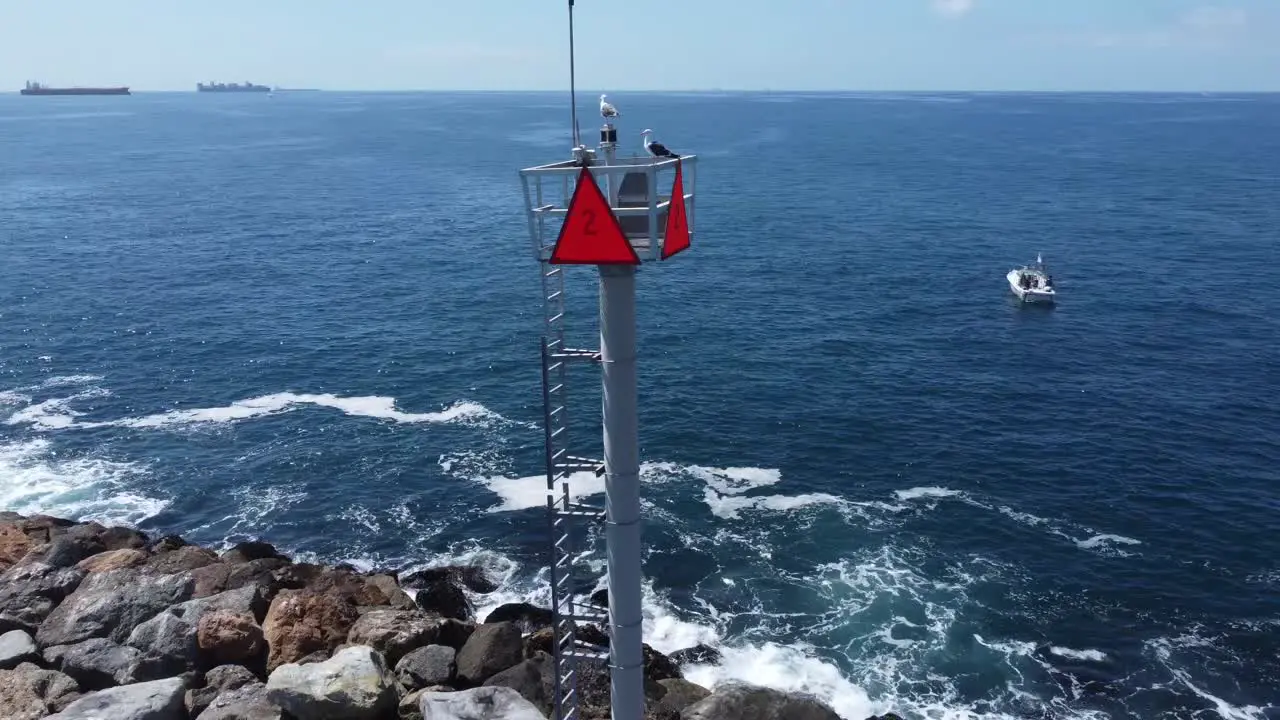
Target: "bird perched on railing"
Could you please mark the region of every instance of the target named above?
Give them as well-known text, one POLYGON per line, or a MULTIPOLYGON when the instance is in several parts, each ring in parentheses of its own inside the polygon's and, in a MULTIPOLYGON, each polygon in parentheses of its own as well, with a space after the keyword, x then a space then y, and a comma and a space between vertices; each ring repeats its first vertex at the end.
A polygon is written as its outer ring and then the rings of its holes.
POLYGON ((603 94, 600 97, 600 113, 603 118, 610 119, 620 117, 620 115, 615 106, 608 102, 606 100, 607 95, 603 94))
POLYGON ((641 134, 644 140, 644 147, 648 154, 653 157, 670 158, 680 158, 680 155, 673 152, 661 143, 652 140, 653 131, 650 129, 645 129, 641 134))

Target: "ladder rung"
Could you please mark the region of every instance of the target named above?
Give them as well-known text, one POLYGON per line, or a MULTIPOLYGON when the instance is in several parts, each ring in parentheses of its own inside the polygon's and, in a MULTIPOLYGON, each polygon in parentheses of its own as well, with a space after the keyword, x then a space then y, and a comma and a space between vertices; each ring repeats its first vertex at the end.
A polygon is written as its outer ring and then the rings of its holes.
POLYGON ((546 301, 550 302, 563 295, 564 290, 559 290, 554 292, 550 295, 546 297, 546 301))
POLYGON ((561 312, 553 316, 552 316, 546 320, 547 324, 551 324, 552 323, 557 322, 564 317, 565 313, 561 312))
POLYGON ((557 437, 565 432, 567 428, 563 426, 561 426, 552 431, 551 435, 552 439, 557 437))
POLYGON ((554 394, 560 391, 565 387, 565 383, 559 383, 553 387, 549 390, 549 394, 554 394))
POLYGON ((554 268, 544 273, 544 277, 551 277, 561 273, 563 268, 558 267, 554 267, 554 268))
POLYGON ((597 511, 567 510, 558 510, 555 515, 562 517, 588 517, 595 518, 602 517, 605 513, 597 511))
POLYGON ((555 408, 548 414, 550 417, 554 417, 565 411, 566 407, 562 405, 555 408))

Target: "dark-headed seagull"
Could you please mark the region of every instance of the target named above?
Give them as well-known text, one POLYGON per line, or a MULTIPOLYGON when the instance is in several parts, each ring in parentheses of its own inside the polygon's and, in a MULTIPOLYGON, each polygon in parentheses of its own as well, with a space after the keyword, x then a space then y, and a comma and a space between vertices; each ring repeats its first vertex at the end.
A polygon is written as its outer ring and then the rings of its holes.
POLYGON ((662 144, 651 139, 653 132, 651 129, 645 129, 641 134, 644 139, 644 147, 651 157, 675 158, 679 159, 679 155, 671 151, 662 144))

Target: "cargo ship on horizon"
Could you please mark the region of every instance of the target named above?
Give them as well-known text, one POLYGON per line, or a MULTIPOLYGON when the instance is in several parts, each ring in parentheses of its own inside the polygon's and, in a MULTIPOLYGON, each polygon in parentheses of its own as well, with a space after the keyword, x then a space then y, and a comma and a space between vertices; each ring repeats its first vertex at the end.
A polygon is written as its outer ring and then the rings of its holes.
POLYGON ((247 81, 243 84, 235 83, 226 84, 217 82, 205 83, 197 83, 197 92, 222 92, 226 93, 247 92, 271 92, 271 87, 264 85, 257 85, 247 81))
POLYGON ((25 95, 50 96, 57 95, 131 95, 130 90, 128 86, 114 87, 73 87, 61 88, 45 86, 38 82, 27 81, 24 88, 20 90, 20 94, 25 95))

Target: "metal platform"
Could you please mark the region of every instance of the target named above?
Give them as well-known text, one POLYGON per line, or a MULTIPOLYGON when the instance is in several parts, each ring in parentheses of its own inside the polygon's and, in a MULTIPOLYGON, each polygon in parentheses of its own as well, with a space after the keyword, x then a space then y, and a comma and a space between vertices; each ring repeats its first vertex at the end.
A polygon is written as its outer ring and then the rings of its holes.
MULTIPOLYGON (((658 261, 662 255, 666 220, 677 162, 673 159, 638 156, 613 158, 607 165, 596 161, 592 152, 586 156, 592 174, 602 189, 606 188, 612 210, 632 246, 642 261, 658 261)), ((583 162, 570 160, 520 170, 533 253, 540 262, 549 261, 583 162)), ((694 238, 697 155, 690 155, 679 158, 691 242, 694 238)))

